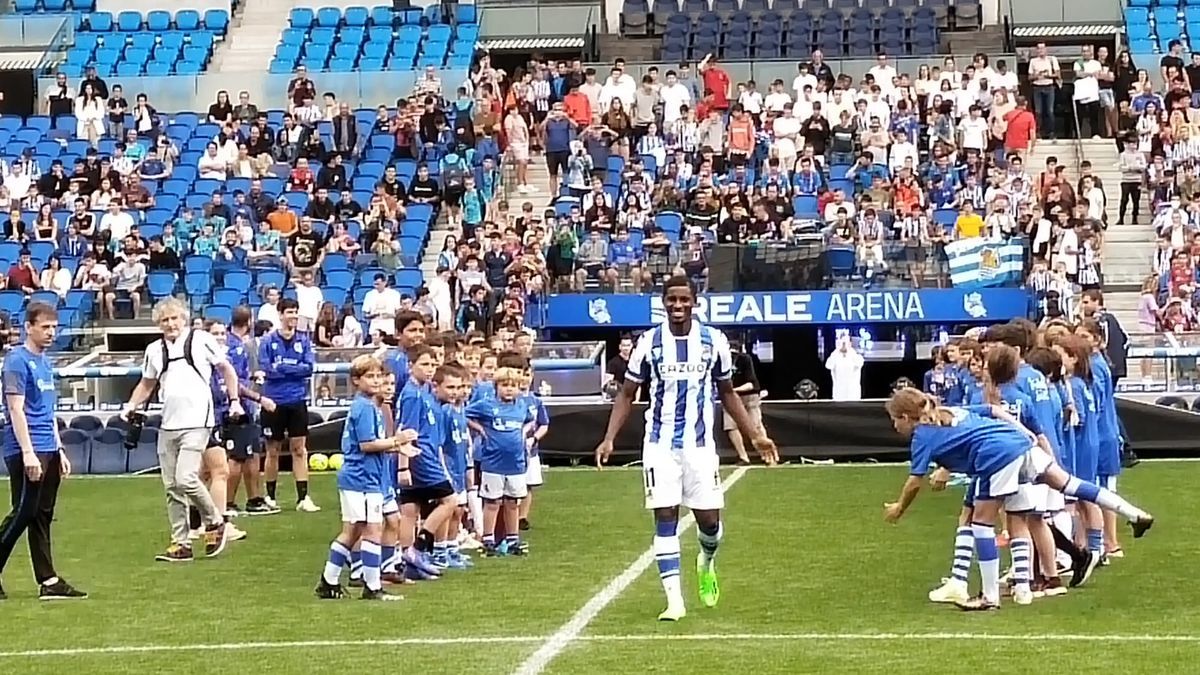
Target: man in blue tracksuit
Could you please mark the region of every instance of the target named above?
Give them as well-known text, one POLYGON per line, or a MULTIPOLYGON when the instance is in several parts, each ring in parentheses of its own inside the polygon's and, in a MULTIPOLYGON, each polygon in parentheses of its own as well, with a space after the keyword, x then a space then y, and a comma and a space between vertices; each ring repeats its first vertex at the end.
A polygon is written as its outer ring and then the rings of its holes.
POLYGON ((248 306, 240 306, 234 309, 226 340, 228 360, 238 375, 240 389, 243 395, 243 407, 249 419, 246 424, 233 427, 226 443, 229 472, 227 497, 232 502, 236 502, 237 488, 244 476, 247 496, 246 513, 253 515, 266 515, 278 513, 279 509, 268 504, 262 495, 259 474, 259 463, 255 456, 261 449, 262 428, 258 416, 259 406, 274 410, 275 406, 272 400, 258 392, 252 379, 251 360, 257 361, 257 349, 252 340, 252 312, 248 306))
POLYGON ((264 469, 267 492, 266 500, 269 505, 278 506, 275 500, 279 463, 279 456, 285 436, 288 441, 297 493, 296 511, 315 512, 320 510, 308 495, 308 463, 306 442, 308 433, 308 411, 307 407, 315 361, 313 346, 307 335, 298 332, 298 304, 294 299, 284 298, 278 304, 281 326, 263 337, 259 345, 259 367, 265 374, 263 394, 273 400, 276 407, 274 412, 262 411, 262 424, 267 434, 266 443, 267 456, 264 469))

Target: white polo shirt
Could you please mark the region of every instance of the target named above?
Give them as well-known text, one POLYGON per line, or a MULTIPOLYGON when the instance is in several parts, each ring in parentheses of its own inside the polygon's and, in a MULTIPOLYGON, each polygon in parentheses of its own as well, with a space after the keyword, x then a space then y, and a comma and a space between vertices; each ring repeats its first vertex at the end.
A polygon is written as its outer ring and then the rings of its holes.
POLYGON ((192 348, 194 368, 187 361, 184 351, 189 331, 185 331, 176 340, 167 342, 167 357, 170 362, 164 373, 164 339, 157 339, 147 347, 143 361, 143 378, 159 380, 159 397, 163 405, 161 429, 168 431, 175 431, 213 427, 216 423, 212 391, 210 387, 214 366, 226 361, 225 350, 209 332, 196 330, 192 339, 192 348))

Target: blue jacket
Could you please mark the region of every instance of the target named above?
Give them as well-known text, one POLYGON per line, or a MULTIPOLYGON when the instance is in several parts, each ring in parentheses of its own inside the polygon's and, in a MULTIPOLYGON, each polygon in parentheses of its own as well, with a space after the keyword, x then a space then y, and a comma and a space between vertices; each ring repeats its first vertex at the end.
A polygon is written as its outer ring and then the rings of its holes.
POLYGON ((283 338, 278 331, 272 331, 261 339, 259 345, 259 368, 265 372, 264 394, 278 404, 293 404, 308 401, 310 385, 309 379, 313 373, 315 361, 315 355, 311 341, 305 334, 297 333, 289 340, 283 338))

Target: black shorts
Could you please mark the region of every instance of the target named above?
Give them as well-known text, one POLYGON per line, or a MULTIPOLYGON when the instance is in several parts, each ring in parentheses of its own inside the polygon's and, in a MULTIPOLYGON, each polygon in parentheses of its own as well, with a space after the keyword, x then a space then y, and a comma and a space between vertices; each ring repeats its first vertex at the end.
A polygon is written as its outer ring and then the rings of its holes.
POLYGON ((426 486, 402 487, 399 492, 398 499, 401 504, 428 504, 454 495, 455 491, 449 481, 426 486))
POLYGON ((569 151, 547 151, 545 154, 546 163, 550 176, 556 176, 566 173, 568 161, 570 157, 569 151))
POLYGON ((228 424, 219 429, 228 460, 243 462, 250 460, 260 448, 262 432, 261 426, 255 422, 235 425, 228 424))
POLYGON ((306 401, 297 403, 277 404, 275 412, 269 412, 264 409, 261 414, 262 427, 270 440, 281 441, 285 438, 304 438, 308 436, 308 410, 306 401))

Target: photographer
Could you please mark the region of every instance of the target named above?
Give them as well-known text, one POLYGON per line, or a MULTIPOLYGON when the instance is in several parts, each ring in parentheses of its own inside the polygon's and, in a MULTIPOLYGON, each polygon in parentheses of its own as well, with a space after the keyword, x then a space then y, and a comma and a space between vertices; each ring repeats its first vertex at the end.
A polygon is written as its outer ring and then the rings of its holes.
MULTIPOLYGON (((71 474, 71 466, 64 452, 55 419, 56 393, 53 368, 44 354, 53 342, 58 323, 57 310, 46 304, 34 301, 26 307, 25 319, 26 339, 23 345, 12 348, 3 362, 3 391, 9 422, 3 429, 3 453, 11 486, 13 510, 0 525, 0 572, 2 572, 21 534, 27 533, 34 575, 39 587, 39 600, 86 599, 87 594, 74 588, 56 574, 52 558, 50 530, 61 480, 71 474)), ((6 597, 0 587, 0 601, 6 597)))
POLYGON ((166 562, 185 562, 194 559, 189 539, 188 501, 200 511, 205 528, 204 536, 206 557, 214 557, 224 550, 226 539, 223 515, 201 480, 202 457, 216 423, 215 410, 210 384, 214 370, 219 370, 230 400, 229 415, 244 416, 239 396, 238 375, 226 358, 225 351, 209 333, 191 328, 188 306, 176 298, 167 298, 154 307, 153 318, 164 336, 147 346, 142 368, 142 377, 132 393, 123 414, 133 424, 127 442, 136 442, 144 422, 143 408, 157 389, 162 403, 162 422, 157 449, 168 500, 167 513, 171 528, 171 545, 155 559, 166 562))

